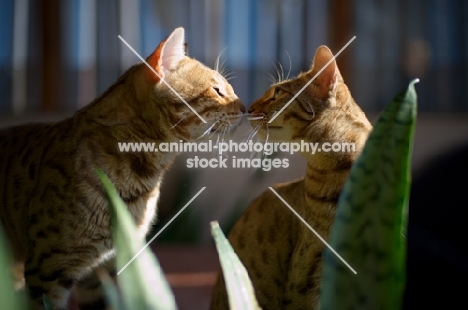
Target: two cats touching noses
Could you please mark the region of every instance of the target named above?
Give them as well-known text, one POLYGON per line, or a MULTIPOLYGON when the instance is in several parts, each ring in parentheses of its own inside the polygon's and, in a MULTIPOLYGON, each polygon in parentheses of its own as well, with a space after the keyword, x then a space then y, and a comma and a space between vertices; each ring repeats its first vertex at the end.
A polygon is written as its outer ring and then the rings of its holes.
MULTIPOLYGON (((27 288, 34 309, 43 309, 43 293, 47 296, 54 310, 68 308, 71 297, 83 309, 103 309, 107 306, 95 269, 105 269, 115 279, 116 271, 109 213, 105 191, 95 172, 97 166, 107 175, 126 204, 136 224, 140 238, 144 239, 155 220, 161 183, 177 154, 156 152, 120 152, 117 146, 120 141, 153 142, 157 143, 187 141, 231 132, 245 115, 246 109, 222 74, 185 55, 184 28, 176 28, 146 60, 152 69, 141 63, 132 66, 100 96, 69 118, 55 123, 27 124, 0 130, 0 203, 0 220, 14 255, 15 288, 27 288), (183 101, 199 114, 194 113, 183 101)), ((274 189, 323 237, 327 238, 334 217, 337 200, 344 183, 372 128, 364 113, 354 101, 329 48, 322 46, 316 50, 311 67, 294 78, 275 83, 251 105, 248 111, 253 129, 260 139, 281 142, 309 141, 321 143, 348 142, 356 144, 355 152, 343 152, 303 154, 308 163, 303 177, 295 181, 274 185, 274 189), (281 113, 277 114, 321 69, 322 71, 281 113)), ((260 307, 264 309, 316 309, 320 290, 322 243, 268 189, 249 205, 229 234, 229 240, 245 266, 252 281, 260 307)), ((230 309, 221 271, 213 292, 211 309, 230 309)))

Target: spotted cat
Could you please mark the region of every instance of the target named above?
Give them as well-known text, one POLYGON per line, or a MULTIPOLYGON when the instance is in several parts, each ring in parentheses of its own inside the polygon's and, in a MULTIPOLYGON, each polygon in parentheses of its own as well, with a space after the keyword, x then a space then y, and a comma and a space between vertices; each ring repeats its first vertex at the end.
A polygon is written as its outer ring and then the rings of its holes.
MULTIPOLYGON (((313 154, 304 151, 301 155, 308 161, 304 177, 298 180, 273 186, 274 190, 306 221, 326 240, 333 221, 338 198, 351 167, 361 151, 372 128, 366 116, 353 99, 348 88, 344 82, 331 52, 326 46, 320 46, 316 52, 311 68, 294 79, 283 81, 272 85, 263 96, 253 103, 248 112, 255 116, 251 122, 254 127, 261 125, 259 136, 272 142, 317 142, 321 150, 313 154), (324 69, 294 100, 283 112, 277 114, 323 67, 324 69), (337 144, 351 149, 324 152, 337 144), (275 116, 273 121, 268 123, 275 116)), ((322 266, 321 258, 324 245, 284 204, 272 191, 266 190, 263 194, 255 199, 236 223, 229 235, 229 241, 245 266, 252 281, 259 304, 264 310, 296 310, 317 309, 319 298, 322 266)), ((221 272, 214 290, 211 309, 215 310, 228 309, 228 302, 221 272)))
POLYGON ((96 174, 96 167, 102 169, 116 187, 136 223, 140 236, 144 238, 155 216, 161 181, 177 154, 157 152, 120 152, 118 142, 175 142, 192 140, 207 132, 232 130, 245 109, 228 82, 216 71, 185 55, 183 28, 177 28, 147 59, 147 63, 155 70, 156 74, 143 63, 136 64, 127 71, 102 95, 67 119, 53 124, 31 124, 0 130, 0 219, 14 251, 16 265, 24 265, 24 279, 36 309, 42 309, 42 295, 47 295, 54 309, 66 309, 71 290, 74 285, 78 304, 98 310, 104 306, 99 282, 92 271, 102 264, 115 275, 110 219, 104 190, 96 174), (205 123, 185 105, 182 98, 207 122, 205 123))

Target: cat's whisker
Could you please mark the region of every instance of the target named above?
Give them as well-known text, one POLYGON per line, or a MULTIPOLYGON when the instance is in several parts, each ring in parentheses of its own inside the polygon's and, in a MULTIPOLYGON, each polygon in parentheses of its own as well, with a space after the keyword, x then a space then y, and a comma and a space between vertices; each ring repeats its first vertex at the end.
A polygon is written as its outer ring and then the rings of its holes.
POLYGON ((219 147, 220 139, 220 134, 218 130, 216 130, 214 134, 213 132, 214 135, 216 132, 217 137, 216 138, 216 146, 219 147))
POLYGON ((312 106, 308 100, 307 103, 313 115, 312 118, 315 118, 315 112, 312 106))
POLYGON ((196 141, 199 140, 205 136, 209 133, 210 133, 212 129, 217 123, 221 121, 222 120, 217 120, 217 121, 213 123, 213 124, 208 127, 209 128, 205 130, 202 135, 201 135, 197 138, 192 141, 196 141))
POLYGON ((219 144, 224 142, 224 138, 226 135, 226 133, 230 133, 233 126, 232 124, 226 125, 224 124, 219 127, 213 132, 211 133, 210 138, 214 136, 216 133, 217 137, 215 145, 219 148, 219 144))
POLYGON ((225 143, 227 143, 224 141, 229 141, 229 129, 227 126, 224 132, 223 131, 222 142, 225 143))
POLYGON ((269 136, 269 127, 267 123, 266 127, 267 133, 266 134, 266 138, 264 144, 264 146, 267 142, 268 144, 269 136))
POLYGON ((218 128, 217 129, 215 132, 217 136, 215 145, 214 146, 214 147, 213 153, 215 156, 220 149, 220 144, 224 142, 224 139, 226 132, 230 132, 230 127, 228 126, 222 126, 218 128))
POLYGON ((226 136, 228 141, 231 140, 231 130, 228 129, 230 128, 226 128, 225 136, 226 136))
POLYGON ((244 116, 249 114, 237 114, 235 115, 230 115, 225 118, 226 121, 229 121, 233 119, 238 119, 244 117, 246 117, 244 116))
MULTIPOLYGON (((309 107, 310 108, 313 115, 312 116, 310 120, 312 121, 315 118, 315 112, 312 106, 308 100, 307 103, 309 107)), ((314 124, 312 122, 305 128, 307 129, 314 124)))
POLYGON ((224 68, 220 71, 220 75, 224 77, 227 80, 232 74, 233 73, 226 68, 224 68))
POLYGON ((229 130, 230 126, 225 126, 222 132, 222 136, 221 134, 222 137, 221 142, 225 142, 224 141, 227 135, 227 133, 229 130))
POLYGON ((220 128, 222 127, 218 128, 211 134, 214 135, 216 134, 216 144, 215 144, 218 149, 221 142, 221 140, 222 128, 220 128))
POLYGON ((228 127, 232 129, 233 129, 240 125, 243 119, 243 118, 248 117, 248 114, 239 114, 237 115, 231 115, 225 118, 224 120, 229 123, 228 127))
POLYGON ((246 117, 248 117, 252 114, 236 114, 238 115, 230 116, 231 119, 238 119, 246 117))
POLYGON ((213 150, 213 154, 212 152, 213 156, 214 154, 215 156, 219 149, 220 138, 220 134, 218 130, 214 131, 216 132, 213 132, 210 138, 215 134, 216 134, 216 141, 214 146, 216 147, 213 150))
POLYGON ((260 156, 261 157, 262 155, 261 154, 259 155, 258 152, 252 151, 250 154, 249 158, 251 162, 254 158, 256 158, 260 156))
POLYGON ((226 67, 226 59, 223 59, 221 62, 221 58, 225 51, 226 51, 227 47, 225 47, 219 54, 216 59, 215 62, 214 66, 214 70, 220 74, 226 81, 228 81, 234 78, 236 78, 235 77, 232 72, 229 71, 226 67))
POLYGON ((219 63, 220 61, 221 54, 219 54, 216 59, 215 62, 214 66, 214 70, 219 73, 220 73, 219 63))
POLYGON ((273 66, 277 75, 277 76, 275 79, 273 76, 273 79, 272 84, 276 84, 281 82, 282 81, 280 71, 276 64, 272 61, 270 59, 270 62, 273 66))
POLYGON ((220 64, 220 60, 225 51, 226 51, 227 47, 225 47, 218 55, 216 58, 214 68, 215 72, 216 70, 220 75, 224 76, 223 75, 222 73, 224 69, 224 65, 226 61, 227 60, 223 60, 220 64))
POLYGON ((247 143, 256 135, 263 125, 264 124, 260 124, 256 126, 251 134, 250 134, 245 142, 247 143))
POLYGON ((189 114, 183 117, 172 126, 171 125, 170 129, 174 129, 176 127, 185 119, 189 116, 189 114))
POLYGON ((223 75, 227 73, 227 70, 225 66, 226 62, 226 60, 223 60, 220 65, 219 69, 219 73, 223 75))
POLYGON ((249 113, 244 115, 251 116, 262 116, 266 114, 263 113, 249 113))
POLYGON ((225 144, 224 143, 224 142, 226 130, 227 127, 224 127, 221 131, 221 143, 225 144))
POLYGON ((286 80, 290 79, 289 78, 292 66, 291 58, 288 52, 286 51, 288 50, 285 51, 287 56, 288 56, 289 62, 289 68, 288 73, 286 77, 286 80))
POLYGON ((267 74, 271 83, 271 84, 275 84, 276 83, 276 79, 275 78, 272 74, 267 72, 267 74))
POLYGON ((244 142, 248 143, 256 134, 261 126, 263 125, 261 124, 260 124, 256 126, 249 135, 244 142))
POLYGON ((219 138, 222 131, 223 129, 224 131, 225 126, 223 125, 219 126, 218 128, 211 132, 211 135, 210 133, 209 138, 211 138, 215 135, 217 135, 217 140, 216 144, 219 144, 219 138))
POLYGON ((279 77, 279 82, 285 81, 284 80, 284 70, 282 65, 281 62, 278 62, 278 66, 279 65, 281 71, 279 77))
MULTIPOLYGON (((218 73, 226 79, 226 77, 228 77, 231 73, 228 69, 223 67, 223 69, 222 67, 218 73)), ((221 65, 224 66, 224 63, 221 65)))
POLYGON ((225 76, 228 72, 229 74, 229 70, 226 67, 226 60, 224 59, 221 63, 219 71, 222 76, 225 76))
POLYGON ((226 80, 227 81, 237 78, 238 77, 234 75, 233 72, 229 72, 223 75, 223 76, 226 80))
POLYGON ((226 132, 228 139, 229 142, 231 139, 231 130, 227 130, 226 132))
POLYGON ((251 116, 247 118, 249 119, 247 120, 256 120, 263 119, 266 117, 264 116, 251 116))
MULTIPOLYGON (((268 142, 269 138, 269 128, 268 124, 266 124, 266 128, 267 134, 266 132, 266 137, 265 141, 263 145, 263 150, 265 150, 265 146, 268 142)), ((265 157, 268 156, 264 153, 266 152, 263 152, 263 156, 265 157)))

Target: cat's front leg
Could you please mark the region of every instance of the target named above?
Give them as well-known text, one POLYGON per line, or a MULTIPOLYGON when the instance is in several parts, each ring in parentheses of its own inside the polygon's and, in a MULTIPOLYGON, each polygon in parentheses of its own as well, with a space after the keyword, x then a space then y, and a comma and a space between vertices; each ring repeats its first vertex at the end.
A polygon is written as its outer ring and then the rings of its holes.
POLYGON ((106 302, 103 291, 101 282, 97 276, 97 272, 106 272, 114 281, 116 284, 116 271, 115 258, 111 258, 101 265, 95 268, 92 273, 89 274, 75 283, 74 290, 74 294, 78 305, 80 309, 98 310, 107 309, 106 302))
POLYGON ((38 255, 32 256, 26 261, 25 268, 25 281, 31 300, 33 308, 40 310, 44 309, 43 304, 43 295, 46 295, 50 301, 54 310, 66 310, 73 282, 73 278, 69 276, 61 264, 49 264, 44 263, 50 260, 53 262, 54 254, 46 253, 42 253, 38 255))

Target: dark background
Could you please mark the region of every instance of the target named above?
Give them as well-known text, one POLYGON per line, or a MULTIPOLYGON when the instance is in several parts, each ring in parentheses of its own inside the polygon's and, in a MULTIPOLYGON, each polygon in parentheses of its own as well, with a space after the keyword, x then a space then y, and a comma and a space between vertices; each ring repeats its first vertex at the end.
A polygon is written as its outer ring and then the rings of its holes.
MULTIPOLYGON (((405 308, 411 309, 440 304, 445 308, 461 300, 463 293, 453 279, 466 280, 467 276, 464 221, 460 211, 467 206, 468 149, 460 146, 468 144, 468 48, 468 2, 460 0, 397 0, 314 1, 300 0, 178 0, 166 1, 138 0, 134 1, 114 0, 104 1, 80 0, 0 0, 0 127, 32 121, 55 121, 70 115, 79 108, 84 106, 113 83, 121 73, 139 59, 116 37, 120 35, 145 58, 175 27, 184 26, 190 55, 211 67, 219 53, 234 78, 230 81, 246 107, 266 90, 280 67, 292 77, 302 70, 307 70, 317 47, 323 44, 328 45, 335 53, 356 34, 357 38, 337 59, 339 68, 355 99, 373 122, 386 104, 416 76, 422 81, 416 86, 419 98, 415 141, 412 161, 413 179, 410 208, 408 240, 408 286, 405 308)), ((304 161, 297 156, 290 157, 291 169, 267 172, 235 169, 221 170, 187 169, 184 160, 194 154, 183 154, 177 160, 164 182, 159 209, 158 231, 203 185, 208 188, 155 241, 158 256, 169 276, 192 274, 192 278, 182 277, 182 281, 171 280, 180 306, 184 310, 184 300, 190 300, 191 307, 202 309, 206 307, 217 259, 209 231, 209 221, 218 220, 226 232, 252 199, 274 183, 288 181, 303 175, 304 161)), ((248 132, 248 125, 244 123, 238 135, 248 132)))

